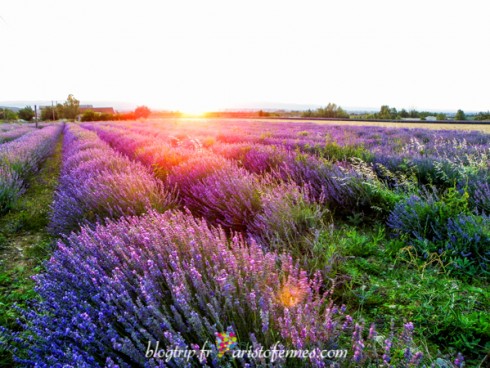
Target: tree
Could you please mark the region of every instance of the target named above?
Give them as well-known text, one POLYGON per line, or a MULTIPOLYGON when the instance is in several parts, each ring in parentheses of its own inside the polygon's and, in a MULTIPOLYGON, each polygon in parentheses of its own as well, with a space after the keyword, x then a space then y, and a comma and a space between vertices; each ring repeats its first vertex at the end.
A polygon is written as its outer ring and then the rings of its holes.
POLYGON ((442 113, 438 113, 436 116, 436 119, 439 121, 443 120, 447 120, 447 118, 446 114, 442 113))
POLYGON ((55 107, 50 106, 46 106, 41 109, 41 120, 45 121, 48 120, 58 120, 62 118, 63 116, 63 109, 64 111, 63 105, 59 104, 55 107))
POLYGON ((31 106, 27 106, 24 108, 19 110, 18 113, 19 118, 27 121, 31 121, 34 117, 35 115, 35 113, 31 106))
POLYGON ((455 120, 466 120, 466 117, 464 111, 463 112, 460 108, 455 115, 455 120))
POLYGON ((413 109, 412 109, 409 114, 409 117, 412 118, 419 118, 419 112, 417 110, 413 109))
POLYGON ((323 108, 319 108, 315 111, 308 110, 303 112, 302 116, 305 117, 313 117, 336 118, 348 118, 350 117, 348 113, 339 106, 338 106, 334 103, 328 103, 328 105, 327 106, 323 108))
POLYGON ((145 106, 140 106, 135 109, 134 113, 137 119, 138 118, 148 118, 151 112, 149 108, 145 106))
POLYGON ((98 120, 95 112, 91 110, 88 110, 84 112, 81 118, 81 121, 84 122, 94 121, 98 120))
POLYGON ((302 116, 303 117, 313 117, 314 115, 313 111, 311 109, 307 109, 309 110, 303 111, 302 116))
POLYGON ((490 111, 488 112, 480 112, 475 116, 475 120, 479 121, 490 120, 490 111))
POLYGON ((376 118, 380 119, 384 119, 389 120, 396 118, 396 109, 389 109, 391 108, 387 105, 383 105, 380 109, 380 112, 376 114, 376 118), (393 117, 392 118, 392 113, 395 113, 395 116, 393 117))
POLYGON ((16 113, 9 109, 3 108, 4 109, 0 109, 0 118, 4 120, 14 120, 18 119, 18 117, 16 113))
POLYGON ((80 103, 71 93, 63 105, 63 117, 69 119, 74 119, 78 116, 80 112, 79 107, 80 103))

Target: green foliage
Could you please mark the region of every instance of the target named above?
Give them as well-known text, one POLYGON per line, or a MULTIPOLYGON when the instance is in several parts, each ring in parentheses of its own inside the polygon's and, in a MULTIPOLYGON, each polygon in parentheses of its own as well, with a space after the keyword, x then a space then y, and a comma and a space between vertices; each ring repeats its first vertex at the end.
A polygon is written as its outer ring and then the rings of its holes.
POLYGON ((468 191, 459 191, 454 188, 450 188, 441 196, 431 193, 422 198, 413 196, 398 204, 390 215, 388 224, 396 234, 407 240, 413 249, 413 255, 438 265, 444 271, 462 278, 470 278, 478 276, 484 278, 490 277, 486 253, 490 247, 490 217, 484 215, 480 216, 473 213, 471 208, 468 191))
POLYGON ((462 196, 455 188, 450 188, 444 195, 440 197, 435 193, 426 193, 425 198, 415 197, 410 197, 405 201, 398 204, 390 220, 395 231, 411 235, 418 239, 427 239, 431 240, 437 238, 447 225, 448 220, 455 218, 461 214, 469 214, 469 195, 465 191, 462 196))
POLYGON ((382 225, 370 229, 343 225, 331 226, 319 234, 313 247, 314 252, 309 265, 313 270, 322 270, 325 277, 330 278, 336 286, 334 295, 338 302, 346 304, 356 317, 363 318, 367 325, 375 321, 379 333, 385 336, 389 334, 391 323, 400 326, 410 320, 416 325, 416 342, 427 347, 427 352, 434 361, 441 346, 462 352, 469 366, 477 365, 490 346, 485 346, 485 342, 490 340, 490 313, 488 313, 488 302, 490 298, 490 289, 476 279, 468 280, 457 279, 450 275, 442 273, 433 260, 423 259, 410 252, 405 241, 388 237, 382 225))
POLYGON ((94 111, 90 110, 88 110, 84 112, 81 117, 81 121, 84 122, 97 121, 97 115, 94 111))
POLYGON ((286 185, 278 189, 274 188, 268 192, 263 194, 261 199, 263 208, 262 212, 256 215, 248 231, 254 238, 259 240, 269 249, 280 252, 287 252, 304 264, 311 258, 312 252, 312 242, 314 238, 314 234, 324 228, 326 223, 331 222, 331 215, 325 207, 308 199, 307 193, 303 192, 297 187, 293 186, 289 187, 286 185))
POLYGON ((447 120, 447 115, 443 113, 439 113, 436 115, 436 119, 439 121, 447 120))
POLYGON ((352 158, 356 158, 360 159, 364 161, 369 161, 373 158, 373 154, 362 145, 345 145, 341 146, 336 142, 327 140, 324 146, 316 146, 306 150, 315 154, 332 162, 341 161, 345 161, 352 158))
POLYGON ((334 103, 328 103, 327 107, 322 108, 318 108, 318 109, 314 111, 310 110, 303 112, 302 116, 305 117, 312 117, 335 118, 349 118, 349 114, 345 111, 339 106, 338 106, 334 103))
POLYGON ((464 112, 465 111, 459 110, 458 110, 455 116, 455 120, 466 120, 466 116, 464 112))
POLYGON ((71 93, 63 104, 59 104, 59 103, 55 106, 46 106, 41 109, 41 120, 52 120, 67 119, 74 120, 80 113, 80 101, 75 98, 71 93))
POLYGON ((74 119, 78 116, 80 112, 79 107, 80 103, 71 93, 67 98, 63 105, 63 117, 67 119, 74 119))
POLYGON ((9 121, 10 120, 16 120, 18 119, 18 115, 16 113, 9 109, 3 108, 4 109, 0 109, 0 119, 9 121))
POLYGON ((490 111, 486 112, 479 112, 474 118, 474 120, 479 121, 485 121, 490 120, 490 111))
POLYGON ((387 105, 383 105, 378 112, 371 114, 364 114, 359 116, 359 118, 371 120, 374 119, 392 120, 411 119, 418 119, 425 120, 426 117, 436 115, 438 120, 446 120, 447 118, 444 113, 437 113, 426 111, 418 111, 414 109, 408 111, 404 108, 399 111, 398 112, 396 108, 392 108, 387 105))
MULTIPOLYGON (((58 175, 61 162, 61 139, 54 155, 46 160, 41 169, 35 176, 30 178, 28 189, 12 210, 0 218, 0 323, 2 327, 12 328, 16 326, 15 321, 19 316, 17 310, 12 306, 15 304, 24 308, 28 302, 36 297, 32 276, 42 271, 42 264, 49 256, 52 250, 52 240, 46 231, 46 226, 49 220, 49 213, 54 191, 58 182, 58 175)), ((0 367, 11 367, 15 366, 8 352, 0 345, 0 367)))
POLYGON ((41 120, 45 121, 52 120, 58 120, 64 118, 64 109, 63 105, 58 103, 56 106, 45 106, 41 108, 41 120))
POLYGON ((23 188, 19 186, 7 186, 1 185, 2 178, 0 178, 0 215, 5 213, 13 208, 14 208, 17 199, 23 193, 23 188))
POLYGON ((358 159, 351 159, 351 166, 358 175, 351 177, 341 185, 345 189, 342 195, 344 206, 341 208, 336 208, 336 213, 353 225, 359 225, 363 223, 368 223, 384 221, 397 202, 399 202, 403 195, 390 189, 387 185, 378 179, 376 174, 372 167, 363 161, 358 159))
POLYGON ((30 106, 26 106, 25 108, 19 110, 18 114, 20 119, 27 120, 25 121, 30 121, 34 118, 35 114, 34 110, 30 106))
POLYGON ((380 119, 393 120, 397 118, 397 112, 396 108, 391 108, 387 105, 382 105, 384 106, 381 106, 380 110, 375 116, 376 119, 380 119))

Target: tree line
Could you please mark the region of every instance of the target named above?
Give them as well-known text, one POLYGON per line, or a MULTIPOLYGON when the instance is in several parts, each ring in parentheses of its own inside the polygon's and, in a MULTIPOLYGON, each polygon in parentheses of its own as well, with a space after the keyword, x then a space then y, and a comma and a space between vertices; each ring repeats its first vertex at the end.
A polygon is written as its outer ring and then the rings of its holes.
POLYGON ((35 114, 34 110, 30 106, 26 106, 26 107, 21 109, 16 112, 10 109, 6 108, 0 109, 0 120, 8 121, 12 121, 21 119, 26 121, 30 121, 34 118, 35 114))
POLYGON ((87 110, 81 113, 80 108, 80 101, 70 94, 67 99, 63 104, 58 103, 56 106, 46 106, 41 109, 41 120, 58 120, 63 119, 74 120, 80 117, 80 121, 101 121, 124 120, 134 120, 140 118, 147 118, 151 112, 149 108, 145 106, 140 106, 131 112, 110 114, 112 113, 102 113, 91 110, 87 110))
MULTIPOLYGON (((133 111, 122 113, 115 113, 115 114, 96 112, 91 110, 87 110, 82 113, 80 109, 80 102, 71 93, 64 103, 58 103, 52 106, 44 106, 40 108, 40 119, 44 121, 51 121, 64 119, 68 120, 95 121, 122 120, 133 120, 141 118, 148 118, 152 111, 147 106, 139 106, 133 111)), ((6 108, 0 108, 0 120, 7 121, 16 121, 20 119, 29 122, 33 120, 35 116, 35 111, 30 105, 16 111, 6 108)))
MULTIPOLYGON (((441 112, 418 111, 414 109, 408 111, 405 109, 398 110, 395 108, 388 105, 382 105, 378 112, 370 113, 348 113, 339 106, 334 103, 328 103, 327 107, 322 107, 312 111, 311 109, 301 112, 301 117, 308 118, 316 117, 321 118, 355 119, 368 120, 392 120, 415 119, 425 120, 429 117, 435 117, 436 120, 441 121, 448 120, 449 118, 448 114, 441 112)), ((459 109, 454 116, 449 116, 455 120, 476 120, 481 121, 490 120, 490 112, 480 112, 477 114, 466 114, 463 110, 459 109)))

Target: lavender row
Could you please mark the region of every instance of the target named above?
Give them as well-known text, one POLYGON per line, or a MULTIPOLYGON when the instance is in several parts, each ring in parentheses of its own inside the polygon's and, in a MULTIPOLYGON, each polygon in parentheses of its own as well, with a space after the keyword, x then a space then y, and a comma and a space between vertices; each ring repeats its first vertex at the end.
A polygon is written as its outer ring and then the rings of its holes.
MULTIPOLYGON (((314 195, 303 182, 296 183, 269 175, 257 175, 237 166, 235 162, 207 150, 175 149, 142 134, 128 134, 113 128, 97 126, 87 126, 98 132, 102 138, 118 149, 152 167, 154 171, 167 185, 178 189, 180 202, 194 214, 206 218, 209 222, 222 226, 226 229, 247 233, 267 249, 288 249, 302 247, 306 239, 322 226, 326 211, 323 205, 314 199, 314 195)), ((304 254, 309 249, 301 249, 304 254)))
POLYGON ((22 136, 16 140, 0 145, 0 213, 7 211, 24 192, 27 178, 36 171, 42 161, 52 153, 57 140, 63 128, 61 124, 54 126, 49 126, 39 130, 35 130, 22 136))
POLYGON ((29 132, 33 131, 33 128, 29 126, 16 126, 4 131, 0 131, 0 144, 6 142, 11 141, 20 137, 29 132))
POLYGON ((328 159, 333 162, 362 159, 371 163, 380 180, 385 181, 392 186, 399 182, 408 180, 420 185, 435 185, 444 189, 457 183, 461 187, 467 183, 473 188, 478 186, 481 177, 487 176, 490 171, 490 150, 488 136, 477 132, 432 131, 420 129, 393 129, 376 127, 334 126, 325 126, 313 124, 289 124, 289 130, 279 131, 278 127, 285 127, 281 124, 250 123, 238 134, 238 127, 230 123, 200 123, 192 135, 191 128, 181 124, 149 124, 127 123, 123 125, 111 124, 110 129, 130 131, 179 148, 208 148, 230 159, 238 160, 242 166, 254 172, 269 169, 282 160, 289 162, 295 157, 298 149, 302 152, 328 159), (479 174, 468 177, 467 172, 479 174), (306 127, 310 130, 299 130, 306 127))
MULTIPOLYGON (((406 324, 400 337, 389 337, 378 347, 376 330, 373 325, 368 331, 329 299, 330 292, 321 291, 322 280, 318 274, 309 278, 305 271, 294 265, 290 255, 265 252, 253 242, 246 244, 239 235, 228 239, 223 231, 194 218, 188 213, 167 211, 163 214, 152 212, 141 217, 129 217, 92 228, 85 228, 78 234, 72 233, 66 240, 58 242, 57 249, 46 266, 46 272, 36 277, 36 289, 41 298, 30 311, 25 311, 24 333, 10 333, 10 341, 18 362, 24 366, 49 367, 67 365, 81 367, 181 367, 200 366, 221 367, 232 363, 227 355, 221 357, 214 342, 216 333, 233 331, 242 347, 250 343, 254 350, 267 349, 279 340, 278 349, 327 350, 351 345, 353 353, 341 361, 311 357, 306 365, 315 367, 338 366, 357 366, 371 364, 418 366, 423 357, 412 341, 413 324, 406 324), (210 350, 210 356, 199 358, 199 354, 189 361, 178 357, 168 361, 148 353, 149 346, 155 347, 157 341, 164 350, 179 349, 210 350)), ((266 366, 265 359, 246 356, 235 360, 234 364, 266 366)), ((280 359, 275 366, 282 366, 287 363, 280 359)))
POLYGON ((55 193, 52 209, 52 215, 50 230, 53 234, 62 234, 75 230, 82 224, 102 221, 106 218, 115 218, 125 215, 134 215, 141 214, 152 208, 163 211, 174 205, 174 198, 172 194, 164 189, 161 183, 155 179, 145 167, 128 159, 115 151, 105 143, 94 133, 73 125, 67 125, 63 145, 63 161, 59 185, 55 193))
MULTIPOLYGON (((489 241, 485 231, 488 220, 474 211, 487 211, 490 207, 490 181, 485 161, 473 159, 474 164, 470 165, 466 162, 456 162, 452 164, 432 163, 439 176, 453 174, 445 179, 447 183, 457 184, 458 195, 465 194, 467 199, 465 205, 457 203, 438 206, 425 201, 418 212, 413 212, 415 207, 406 200, 411 194, 422 195, 425 189, 420 190, 410 179, 392 172, 379 163, 369 164, 359 160, 348 163, 327 163, 313 156, 289 152, 276 147, 253 144, 215 144, 210 150, 177 147, 174 152, 168 144, 162 144, 159 137, 136 133, 124 134, 124 130, 116 127, 96 127, 105 139, 127 151, 130 146, 136 155, 155 170, 164 174, 166 182, 179 188, 181 202, 194 213, 226 228, 246 232, 267 249, 284 249, 295 254, 308 254, 308 238, 317 229, 321 229, 327 211, 331 211, 335 217, 347 218, 354 216, 363 221, 384 221, 390 218, 388 224, 394 234, 405 239, 426 257, 435 252, 458 274, 464 275, 468 270, 464 263, 469 261, 472 268, 486 274, 489 255, 485 250, 489 241), (443 227, 436 237, 427 232, 411 229, 414 223, 429 229, 443 227), (454 208, 462 214, 455 212, 443 219, 438 218, 438 213, 447 213, 446 208, 454 208), (136 149, 142 144, 147 144, 143 150, 136 149), (237 167, 238 161, 242 167, 237 167)), ((444 190, 439 191, 444 197, 444 190)))
POLYGON ((461 154, 469 153, 483 149, 487 149, 490 142, 489 136, 479 132, 468 132, 443 130, 433 131, 425 129, 391 128, 364 126, 325 125, 309 123, 258 122, 222 121, 184 124, 155 122, 140 124, 132 122, 118 125, 142 133, 149 133, 179 138, 196 138, 202 140, 213 138, 216 142, 231 143, 260 143, 281 146, 292 150, 299 148, 310 150, 320 149, 326 145, 334 143, 340 146, 360 146, 374 153, 403 153, 424 156, 431 156, 444 155, 447 148, 454 148, 461 154))
MULTIPOLYGON (((372 217, 385 217, 399 196, 390 192, 386 184, 378 180, 377 175, 381 171, 387 176, 388 171, 380 166, 377 170, 366 165, 338 164, 330 164, 313 156, 284 150, 283 147, 243 144, 216 144, 210 147, 211 151, 235 162, 254 174, 268 174, 281 181, 292 181, 302 187, 307 188, 311 200, 327 205, 340 216, 350 216, 354 211, 372 217)), ((152 136, 140 129, 140 133, 130 133, 125 129, 115 126, 91 126, 107 141, 117 149, 153 167, 164 180, 177 165, 185 165, 185 161, 194 156, 205 159, 214 156, 200 147, 173 147, 157 136, 152 136)), ((390 174, 391 186, 403 186, 403 179, 390 174)), ((224 160, 211 159, 209 165, 215 169, 224 164, 224 160)), ((202 171, 198 164, 198 160, 192 164, 197 171, 202 171)), ((185 175, 190 175, 191 170, 187 167, 185 175)), ((237 173, 236 176, 246 177, 246 174, 237 173)), ((222 183, 225 188, 228 184, 222 183)))

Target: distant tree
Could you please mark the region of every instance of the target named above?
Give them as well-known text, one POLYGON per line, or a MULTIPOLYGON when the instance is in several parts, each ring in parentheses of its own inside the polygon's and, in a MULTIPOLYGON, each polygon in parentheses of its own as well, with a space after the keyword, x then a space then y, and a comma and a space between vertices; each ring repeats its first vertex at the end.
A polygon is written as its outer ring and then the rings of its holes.
POLYGON ((18 119, 18 115, 13 111, 9 109, 3 108, 5 109, 0 109, 0 119, 5 120, 14 120, 18 119))
POLYGON ((397 109, 396 108, 392 108, 391 107, 390 112, 391 119, 397 119, 398 115, 397 109))
POLYGON ((436 116, 436 119, 440 121, 443 120, 447 120, 447 118, 446 114, 442 113, 438 113, 436 116))
POLYGON ((421 111, 420 113, 419 111, 419 117, 423 120, 427 120, 425 119, 429 116, 433 116, 434 114, 433 112, 425 111, 421 111))
POLYGON ((409 117, 409 113, 404 109, 402 109, 399 114, 401 118, 407 118, 409 117))
POLYGON ((62 118, 63 116, 63 105, 59 104, 58 105, 54 107, 50 106, 46 106, 42 108, 41 109, 41 120, 45 121, 50 120, 58 120, 62 118))
POLYGON ((339 106, 338 106, 334 103, 328 103, 328 105, 327 106, 323 108, 319 108, 315 111, 308 110, 303 112, 302 116, 305 117, 313 117, 336 118, 348 118, 350 117, 348 113, 339 106))
POLYGON ((71 93, 63 105, 63 117, 67 119, 74 119, 78 116, 80 112, 79 107, 80 103, 71 93))
POLYGON ((25 108, 19 110, 18 112, 19 118, 27 121, 31 121, 34 118, 35 114, 34 110, 30 106, 26 106, 25 108))
POLYGON ((389 109, 391 108, 387 105, 382 105, 380 109, 379 113, 375 114, 376 118, 379 119, 383 119, 390 120, 396 118, 396 109, 389 109), (394 118, 393 116, 393 111, 395 114, 394 118))
POLYGON ((102 121, 106 121, 115 120, 114 115, 109 113, 100 113, 99 120, 102 121))
POLYGON ((81 121, 84 122, 94 121, 98 120, 95 112, 91 110, 88 110, 84 112, 81 117, 81 121))
POLYGON ((409 114, 409 117, 412 118, 419 118, 419 112, 417 110, 413 109, 412 109, 409 114))
POLYGON ((478 121, 490 120, 490 111, 487 112, 479 112, 477 115, 476 114, 474 119, 478 121))
POLYGON ((302 112, 302 117, 310 117, 314 116, 314 114, 312 110, 310 109, 307 110, 302 112))
POLYGON ((460 109, 459 109, 456 114, 455 116, 455 120, 466 120, 466 116, 464 112, 460 109))
POLYGON ((145 106, 140 106, 135 109, 134 114, 136 118, 148 118, 151 112, 149 108, 145 106))

